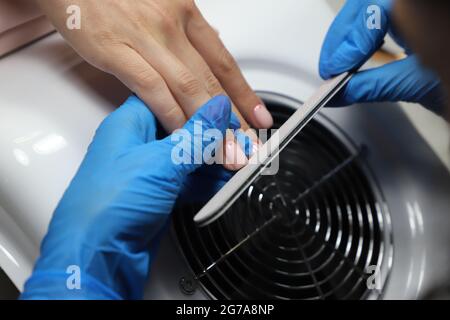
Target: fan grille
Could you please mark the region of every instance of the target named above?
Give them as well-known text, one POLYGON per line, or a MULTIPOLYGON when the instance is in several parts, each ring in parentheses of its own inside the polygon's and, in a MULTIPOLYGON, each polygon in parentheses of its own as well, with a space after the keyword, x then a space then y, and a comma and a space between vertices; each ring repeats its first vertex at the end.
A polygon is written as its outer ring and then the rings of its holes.
MULTIPOLYGON (((349 148, 324 125, 314 120, 298 135, 280 155, 280 170, 275 176, 261 176, 232 206, 222 217, 204 228, 197 227, 192 220, 202 205, 179 208, 174 211, 174 228, 182 251, 193 273, 193 281, 198 281, 206 292, 216 299, 366 299, 372 291, 368 289, 366 267, 386 264, 388 250, 391 255, 390 234, 385 230, 389 218, 387 211, 382 209, 381 193, 374 191, 376 185, 364 168, 364 148, 349 148)), ((269 102, 267 106, 271 109, 275 122, 275 127, 279 127, 292 113, 293 109, 285 105, 269 102)))

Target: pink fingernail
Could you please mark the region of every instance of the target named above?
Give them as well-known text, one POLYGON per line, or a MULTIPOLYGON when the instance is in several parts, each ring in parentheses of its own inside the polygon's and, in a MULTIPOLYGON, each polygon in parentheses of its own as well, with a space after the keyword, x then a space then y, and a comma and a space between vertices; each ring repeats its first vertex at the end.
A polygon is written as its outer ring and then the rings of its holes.
POLYGON ((256 120, 262 129, 263 128, 268 129, 272 127, 273 123, 273 119, 271 115, 267 109, 263 104, 258 104, 254 109, 254 115, 256 120))
POLYGON ((243 151, 240 146, 233 141, 230 141, 226 143, 226 160, 227 164, 231 165, 236 168, 240 168, 244 166, 248 163, 248 159, 243 151))

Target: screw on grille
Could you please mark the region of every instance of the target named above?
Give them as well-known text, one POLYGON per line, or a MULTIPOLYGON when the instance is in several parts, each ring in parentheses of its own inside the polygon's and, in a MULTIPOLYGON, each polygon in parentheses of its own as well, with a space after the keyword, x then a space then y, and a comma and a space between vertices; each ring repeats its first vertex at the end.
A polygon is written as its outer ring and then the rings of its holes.
POLYGON ((195 292, 198 286, 198 282, 197 280, 190 276, 185 276, 187 277, 182 277, 179 282, 179 285, 182 292, 187 295, 193 295, 195 292))

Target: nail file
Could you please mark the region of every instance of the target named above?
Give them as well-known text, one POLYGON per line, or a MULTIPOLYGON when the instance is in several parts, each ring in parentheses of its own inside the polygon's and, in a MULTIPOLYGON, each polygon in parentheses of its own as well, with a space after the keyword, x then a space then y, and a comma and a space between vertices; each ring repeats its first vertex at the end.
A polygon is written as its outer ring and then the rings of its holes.
POLYGON ((228 182, 194 217, 194 222, 200 226, 205 226, 222 216, 249 186, 253 183, 281 152, 319 111, 323 107, 333 98, 351 78, 352 73, 344 73, 325 82, 310 99, 307 100, 279 129, 252 157, 247 165, 235 174, 228 182))

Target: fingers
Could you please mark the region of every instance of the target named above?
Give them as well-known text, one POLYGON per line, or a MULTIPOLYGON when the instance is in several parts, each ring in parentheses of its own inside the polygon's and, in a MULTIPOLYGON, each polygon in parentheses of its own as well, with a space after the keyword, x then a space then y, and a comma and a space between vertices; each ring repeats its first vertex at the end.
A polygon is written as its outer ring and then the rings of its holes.
POLYGON ((389 19, 390 1, 382 0, 375 1, 376 7, 380 9, 380 24, 379 28, 368 28, 367 22, 371 14, 368 1, 348 0, 342 10, 341 10, 329 29, 323 45, 320 57, 319 71, 322 78, 328 79, 334 76, 350 70, 355 69, 364 64, 382 45, 390 23, 389 19))
MULTIPOLYGON (((219 95, 227 95, 227 94, 219 81, 213 73, 208 65, 203 58, 184 35, 180 35, 181 40, 172 42, 169 46, 169 48, 180 60, 183 63, 190 69, 193 74, 195 74, 205 87, 209 94, 213 97, 219 95)), ((232 102, 232 108, 234 113, 238 118, 243 129, 246 129, 250 127, 234 104, 232 102)))
POLYGON ((92 143, 90 149, 102 148, 106 151, 101 153, 109 156, 113 153, 118 152, 122 152, 126 149, 135 146, 144 144, 156 140, 156 130, 157 126, 155 118, 144 103, 137 96, 130 96, 123 105, 107 117, 98 128, 92 143))
MULTIPOLYGON (((208 92, 211 96, 226 95, 225 91, 222 87, 220 83, 212 72, 209 67, 200 55, 190 43, 187 38, 182 41, 175 41, 170 48, 183 63, 198 77, 205 87, 208 92)), ((249 160, 244 156, 246 154, 241 150, 242 145, 237 142, 232 132, 231 131, 226 134, 226 141, 224 142, 223 155, 222 153, 224 167, 229 170, 234 171, 238 170, 244 166, 249 160)), ((250 127, 234 105, 232 103, 232 108, 233 112, 231 116, 230 128, 233 129, 245 128, 246 131, 250 127)))
MULTIPOLYGON (((179 58, 166 47, 162 45, 150 36, 136 43, 138 53, 160 74, 165 81, 168 87, 176 100, 183 108, 185 115, 189 118, 197 111, 198 107, 210 100, 211 96, 208 92, 203 84, 197 76, 187 67, 181 62, 179 58)), ((178 39, 173 40, 178 42, 178 39)))
POLYGON ((420 66, 417 60, 413 55, 407 58, 390 63, 378 68, 362 71, 354 75, 345 88, 331 103, 332 106, 344 106, 356 103, 370 102, 389 101, 394 102, 398 101, 417 102, 422 103, 432 109, 437 109, 444 105, 443 96, 439 94, 440 83, 434 74, 420 66))
POLYGON ((180 105, 174 98, 170 90, 165 81, 156 70, 135 51, 131 47, 123 46, 119 49, 115 49, 110 58, 112 62, 108 69, 120 80, 138 95, 151 109, 167 132, 171 132, 183 126, 187 119, 180 105))
POLYGON ((256 128, 270 128, 273 123, 272 117, 265 107, 263 103, 253 91, 242 74, 235 60, 225 47, 219 37, 217 33, 202 16, 197 7, 193 11, 193 16, 186 28, 187 36, 194 47, 204 59, 213 73, 245 119, 256 128))
MULTIPOLYGON (((163 79, 165 83, 161 87, 167 88, 165 91, 171 93, 170 98, 176 101, 177 105, 182 106, 182 111, 186 118, 190 117, 195 114, 198 108, 210 99, 210 95, 206 87, 199 78, 195 76, 193 72, 168 49, 151 39, 140 44, 139 52, 143 57, 148 59, 152 73, 157 74, 153 76, 163 79)), ((166 129, 172 131, 182 126, 178 121, 175 128, 170 123, 165 125, 166 129)), ((150 106, 162 123, 164 121, 157 113, 158 109, 154 109, 154 98, 150 106)), ((235 168, 225 162, 225 167, 231 169, 235 168)), ((159 101, 163 107, 165 102, 162 100, 159 101)), ((164 99, 168 95, 159 95, 164 99)), ((235 116, 231 125, 235 125, 235 116)))
POLYGON ((224 161, 224 167, 229 170, 233 171, 237 171, 243 167, 248 163, 248 159, 243 149, 239 143, 235 138, 234 132, 227 130, 226 134, 226 138, 223 146, 224 156, 221 157, 224 161))

